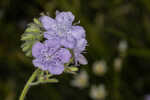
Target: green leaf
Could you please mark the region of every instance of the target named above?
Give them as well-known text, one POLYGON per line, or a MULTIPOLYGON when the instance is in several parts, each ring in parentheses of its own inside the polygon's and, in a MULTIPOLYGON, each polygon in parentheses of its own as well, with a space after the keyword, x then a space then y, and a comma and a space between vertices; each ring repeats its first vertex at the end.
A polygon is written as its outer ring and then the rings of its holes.
POLYGON ((40 21, 36 18, 33 19, 34 23, 35 23, 39 25, 41 25, 40 21))
POLYGON ((27 32, 37 32, 37 33, 41 31, 38 25, 37 25, 33 23, 32 23, 28 25, 29 27, 24 31, 27 32))
POLYGON ((25 53, 26 56, 31 57, 32 55, 32 51, 30 49, 29 51, 25 53))
POLYGON ((30 49, 31 47, 31 45, 27 45, 23 47, 22 50, 22 51, 26 51, 30 49))
POLYGON ((68 67, 69 70, 74 72, 80 70, 76 67, 68 67))
POLYGON ((41 81, 41 83, 58 83, 59 81, 57 79, 53 78, 54 79, 50 79, 41 81))
POLYGON ((66 67, 64 71, 68 73, 75 74, 77 73, 75 72, 79 70, 79 68, 78 67, 72 66, 70 67, 66 67))
POLYGON ((23 34, 21 38, 22 41, 29 40, 30 38, 30 40, 34 38, 33 34, 23 34))
POLYGON ((40 41, 43 39, 43 35, 42 26, 40 22, 37 18, 34 18, 33 20, 34 22, 28 24, 28 26, 23 34, 22 34, 21 38, 22 42, 23 40, 24 42, 21 46, 23 52, 25 52, 25 55, 31 57, 32 55, 32 46, 33 46, 35 42, 40 41))

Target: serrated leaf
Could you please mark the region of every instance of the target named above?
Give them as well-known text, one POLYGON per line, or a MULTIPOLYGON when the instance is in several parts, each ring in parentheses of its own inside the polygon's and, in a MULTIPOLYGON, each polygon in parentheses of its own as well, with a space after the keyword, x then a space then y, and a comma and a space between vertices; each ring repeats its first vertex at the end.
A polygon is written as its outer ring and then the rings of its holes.
POLYGON ((41 32, 39 27, 35 24, 30 24, 29 27, 24 31, 27 32, 38 32, 36 33, 41 32))
POLYGON ((29 40, 31 41, 25 41, 21 46, 21 48, 23 48, 27 46, 28 45, 34 45, 32 44, 36 42, 37 41, 33 41, 29 40))
POLYGON ((34 38, 33 34, 24 34, 23 36, 22 34, 21 40, 25 40, 23 41, 28 40, 30 39, 30 40, 34 38))
POLYGON ((29 50, 25 53, 26 56, 31 57, 32 56, 32 52, 33 51, 29 50))
POLYGON ((40 33, 30 32, 26 32, 28 33, 24 33, 21 38, 22 41, 25 41, 28 40, 26 41, 31 40, 29 41, 34 40, 41 40, 43 35, 40 33))
POLYGON ((41 31, 40 21, 36 18, 33 19, 34 23, 32 23, 28 24, 28 27, 27 28, 21 37, 21 40, 25 42, 21 45, 21 47, 23 51, 24 53, 25 51, 25 55, 31 57, 32 55, 32 46, 33 46, 35 42, 40 41, 43 39, 42 30, 41 31))
POLYGON ((36 18, 33 19, 34 23, 35 23, 39 25, 41 25, 40 21, 36 18))
POLYGON ((29 50, 30 49, 32 45, 27 45, 23 47, 22 50, 25 51, 29 50))

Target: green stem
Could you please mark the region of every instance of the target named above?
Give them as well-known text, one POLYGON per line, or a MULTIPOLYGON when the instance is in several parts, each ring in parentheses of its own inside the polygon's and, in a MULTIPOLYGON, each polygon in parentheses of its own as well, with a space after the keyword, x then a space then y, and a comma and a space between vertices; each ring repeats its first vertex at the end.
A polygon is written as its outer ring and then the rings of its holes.
POLYGON ((30 87, 30 85, 35 79, 40 70, 41 69, 36 69, 29 79, 24 88, 20 96, 19 100, 24 100, 25 97, 30 87))
POLYGON ((114 75, 114 100, 120 100, 120 93, 119 89, 120 87, 120 72, 115 72, 114 75))
POLYGON ((57 83, 58 81, 59 80, 52 78, 54 79, 51 79, 43 80, 31 83, 30 85, 33 86, 40 84, 47 83, 57 83))

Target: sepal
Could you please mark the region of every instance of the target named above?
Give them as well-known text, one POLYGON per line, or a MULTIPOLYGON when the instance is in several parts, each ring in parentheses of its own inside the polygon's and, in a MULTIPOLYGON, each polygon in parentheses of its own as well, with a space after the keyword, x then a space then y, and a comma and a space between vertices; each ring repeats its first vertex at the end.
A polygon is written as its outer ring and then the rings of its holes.
POLYGON ((79 69, 80 68, 73 66, 69 66, 71 67, 66 67, 64 71, 64 72, 73 74, 77 74, 76 73, 79 69))

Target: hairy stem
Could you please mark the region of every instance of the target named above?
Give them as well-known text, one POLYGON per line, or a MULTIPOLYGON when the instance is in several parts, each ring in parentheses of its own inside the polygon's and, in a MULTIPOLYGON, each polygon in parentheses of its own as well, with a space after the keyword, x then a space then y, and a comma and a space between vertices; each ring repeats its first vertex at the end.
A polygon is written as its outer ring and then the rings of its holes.
POLYGON ((29 79, 24 88, 20 96, 19 100, 24 100, 25 97, 31 85, 30 85, 35 79, 40 70, 41 69, 36 69, 29 79))

